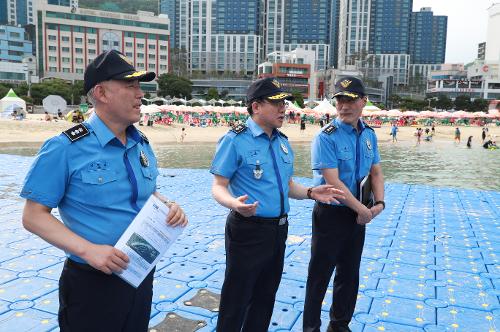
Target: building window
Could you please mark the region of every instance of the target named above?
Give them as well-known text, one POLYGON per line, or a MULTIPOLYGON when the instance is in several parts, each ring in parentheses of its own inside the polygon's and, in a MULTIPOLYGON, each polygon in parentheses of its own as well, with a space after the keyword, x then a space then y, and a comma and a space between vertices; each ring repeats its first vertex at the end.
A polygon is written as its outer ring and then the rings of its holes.
POLYGON ((63 72, 68 73, 70 72, 70 69, 68 68, 62 68, 63 70, 63 72))
POLYGON ((93 49, 89 49, 88 52, 88 54, 96 54, 96 50, 93 49))
POLYGON ((67 36, 62 36, 61 39, 63 42, 69 42, 69 37, 67 36))
POLYGON ((125 45, 127 47, 133 47, 133 43, 131 42, 126 42, 125 45))
POLYGON ((130 58, 133 57, 133 53, 131 52, 126 52, 126 54, 125 55, 130 58))
POLYGON ((165 51, 167 50, 167 46, 165 46, 161 45, 160 48, 160 50, 165 51))
POLYGON ((142 53, 138 53, 137 56, 137 58, 142 59, 144 58, 144 54, 142 53))
POLYGON ((75 63, 78 64, 83 64, 83 59, 81 58, 75 58, 75 63))
POLYGON ((137 48, 141 49, 144 48, 144 44, 138 43, 137 46, 137 48))
POLYGON ((49 71, 52 72, 57 72, 57 67, 49 67, 49 71))
POLYGON ((70 58, 66 57, 62 57, 62 62, 65 63, 70 63, 70 58))
POLYGON ((84 53, 83 52, 83 49, 81 48, 75 48, 75 53, 80 54, 84 53))
POLYGON ((154 60, 156 58, 154 54, 149 54, 148 57, 150 60, 154 60))
POLYGON ((167 70, 167 65, 160 65, 160 70, 167 70))
POLYGON ((160 60, 167 60, 167 56, 165 55, 160 55, 160 60))
POLYGON ((96 42, 96 40, 94 39, 88 39, 88 43, 91 44, 95 44, 96 42))
POLYGON ((137 63, 137 67, 143 69, 144 67, 144 63, 137 63))
POLYGON ((56 46, 50 46, 48 47, 49 51, 56 51, 56 46))
POLYGON ((76 73, 81 74, 83 74, 83 69, 79 68, 77 68, 76 71, 76 73))
POLYGON ((48 40, 54 41, 58 39, 57 38, 55 35, 48 35, 48 40))
POLYGON ((62 47, 62 52, 69 52, 70 50, 70 48, 68 47, 62 47))
POLYGON ((78 37, 76 37, 75 40, 75 42, 81 44, 83 41, 83 39, 78 37))
POLYGON ((148 66, 149 70, 155 70, 155 68, 156 68, 154 64, 149 64, 148 66))
POLYGON ((53 56, 49 56, 49 58, 48 56, 49 62, 56 62, 57 61, 57 57, 53 56))
POLYGON ((154 44, 150 44, 149 46, 148 44, 148 48, 152 50, 156 49, 156 48, 154 44))

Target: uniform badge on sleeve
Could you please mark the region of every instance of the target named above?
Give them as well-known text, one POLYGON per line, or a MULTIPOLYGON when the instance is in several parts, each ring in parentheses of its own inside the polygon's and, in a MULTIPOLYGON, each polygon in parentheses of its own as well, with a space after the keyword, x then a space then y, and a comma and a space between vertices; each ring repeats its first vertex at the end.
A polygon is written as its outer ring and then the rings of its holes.
POLYGON ((372 146, 370 140, 367 139, 366 142, 367 147, 370 151, 372 148, 372 146))
POLYGON ((261 168, 260 163, 257 159, 255 169, 253 170, 254 178, 258 180, 261 179, 263 172, 263 170, 261 168))
POLYGON ((284 143, 281 143, 281 148, 285 154, 288 154, 288 150, 284 143))
POLYGON ((146 155, 142 150, 140 153, 140 162, 143 167, 149 167, 149 161, 146 155))

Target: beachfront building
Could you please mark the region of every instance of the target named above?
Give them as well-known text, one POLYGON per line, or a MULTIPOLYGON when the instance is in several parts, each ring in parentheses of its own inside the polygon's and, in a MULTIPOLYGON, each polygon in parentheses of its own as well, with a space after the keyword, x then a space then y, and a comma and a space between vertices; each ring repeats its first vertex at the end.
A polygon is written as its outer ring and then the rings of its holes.
POLYGON ((418 12, 412 13, 410 33, 410 54, 412 59, 412 63, 417 64, 441 64, 445 62, 446 41, 447 29, 447 16, 437 16, 433 15, 432 9, 428 7, 424 7, 418 12))
MULTIPOLYGON (((97 55, 106 50, 115 49, 125 54, 138 70, 154 71, 158 75, 168 72, 169 64, 169 19, 164 15, 156 16, 152 13, 140 11, 136 14, 127 14, 61 6, 44 3, 37 8, 37 52, 39 71, 41 78, 59 78, 69 80, 83 80, 83 74, 86 67, 97 55)), ((156 82, 140 84, 144 90, 151 93, 156 93, 156 82)))
POLYGON ((469 64, 457 75, 457 73, 448 77, 439 77, 434 71, 428 83, 427 92, 428 96, 436 96, 440 94, 444 94, 453 99, 459 95, 469 95, 472 99, 481 98, 491 100, 500 99, 500 41, 498 37, 498 31, 500 31, 500 3, 495 3, 488 10, 487 39, 485 43, 484 58, 480 52, 478 58, 474 62, 469 64))
POLYGON ((248 89, 252 82, 251 78, 243 79, 233 79, 217 78, 216 80, 212 79, 191 79, 192 84, 192 97, 198 99, 203 99, 207 96, 209 88, 214 88, 218 90, 219 95, 223 95, 226 100, 246 101, 246 93, 248 89))
POLYGON ((258 73, 258 78, 272 77, 276 77, 281 84, 283 89, 291 93, 297 92, 302 94, 305 99, 313 98, 317 98, 316 91, 316 80, 312 74, 312 70, 315 66, 316 52, 311 50, 297 49, 290 52, 273 52, 268 54, 266 62, 259 64, 258 73))
POLYGON ((24 28, 15 26, 5 25, 0 25, 0 62, 22 62, 23 58, 31 56, 33 51, 33 46, 31 40, 29 40, 24 28))

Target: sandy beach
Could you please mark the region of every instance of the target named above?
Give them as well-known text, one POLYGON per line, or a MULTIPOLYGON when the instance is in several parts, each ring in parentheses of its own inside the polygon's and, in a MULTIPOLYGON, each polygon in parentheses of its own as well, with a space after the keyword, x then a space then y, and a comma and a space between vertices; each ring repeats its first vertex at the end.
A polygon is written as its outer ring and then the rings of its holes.
MULTIPOLYGON (((43 115, 37 114, 29 114, 27 119, 20 121, 9 119, 0 119, 0 146, 6 146, 42 143, 47 139, 75 125, 66 121, 52 121, 48 122, 43 120, 43 115)), ((229 127, 209 127, 205 128, 191 127, 181 124, 175 124, 171 126, 156 125, 152 127, 143 126, 139 127, 153 144, 159 145, 164 144, 180 143, 181 128, 186 128, 185 144, 204 142, 211 143, 216 143, 220 137, 228 131, 229 127)), ((282 129, 292 142, 310 142, 320 128, 318 125, 307 125, 305 131, 301 132, 299 126, 295 124, 285 124, 282 129)), ((434 141, 453 142, 455 126, 437 126, 434 141)), ((481 127, 473 126, 469 127, 461 126, 461 140, 464 145, 469 136, 473 136, 473 141, 478 145, 481 141, 481 127)), ((415 142, 415 127, 400 127, 397 137, 400 142, 415 142)), ((390 134, 390 126, 384 126, 375 129, 380 143, 388 143, 392 141, 390 134)), ((500 137, 500 127, 489 126, 489 134, 496 138, 500 137)))

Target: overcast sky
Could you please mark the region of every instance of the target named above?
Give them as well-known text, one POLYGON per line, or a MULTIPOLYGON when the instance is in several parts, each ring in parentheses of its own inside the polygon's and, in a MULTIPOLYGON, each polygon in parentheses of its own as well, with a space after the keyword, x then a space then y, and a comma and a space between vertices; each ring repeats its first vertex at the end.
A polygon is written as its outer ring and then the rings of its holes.
POLYGON ((446 56, 446 63, 467 63, 473 61, 477 56, 477 47, 478 43, 486 41, 488 14, 487 9, 494 3, 500 3, 500 0, 413 0, 413 11, 419 11, 423 7, 431 7, 433 11, 434 15, 444 15, 448 16, 448 26, 446 56))

